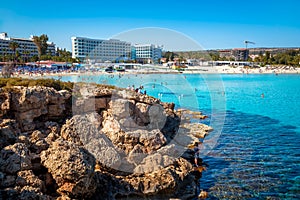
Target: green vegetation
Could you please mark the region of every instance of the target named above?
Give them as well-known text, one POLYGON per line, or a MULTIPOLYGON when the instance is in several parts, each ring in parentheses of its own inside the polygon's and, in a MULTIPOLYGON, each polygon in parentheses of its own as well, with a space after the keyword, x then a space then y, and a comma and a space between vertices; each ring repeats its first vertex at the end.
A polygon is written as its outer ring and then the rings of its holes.
POLYGON ((0 87, 3 88, 10 88, 14 86, 22 86, 26 87, 35 86, 41 86, 50 87, 55 89, 59 91, 60 90, 65 90, 72 91, 73 87, 74 84, 71 82, 63 82, 58 80, 50 79, 35 79, 37 80, 31 79, 13 78, 0 78, 0 87))
POLYGON ((163 56, 165 59, 166 57, 166 62, 173 61, 175 57, 179 57, 177 56, 179 55, 173 52, 168 51, 164 53, 163 56))
POLYGON ((216 51, 191 51, 173 52, 169 52, 169 51, 164 53, 163 57, 165 57, 167 61, 171 61, 175 58, 177 58, 182 61, 186 60, 187 59, 197 59, 205 61, 214 60, 214 61, 219 60, 224 60, 227 58, 222 58, 220 57, 218 52, 216 51))
POLYGON ((79 63, 80 62, 79 59, 76 59, 72 58, 72 53, 68 51, 65 49, 61 49, 57 48, 56 51, 56 55, 54 56, 48 54, 46 55, 42 55, 40 58, 40 60, 51 60, 57 62, 69 62, 73 63, 75 62, 79 63))
POLYGON ((15 42, 11 42, 9 45, 9 48, 13 50, 13 51, 16 56, 16 49, 19 48, 19 44, 15 42))
POLYGON ((13 50, 14 54, 12 56, 13 63, 14 67, 16 64, 16 60, 19 55, 18 54, 20 53, 17 52, 17 48, 19 48, 19 44, 15 42, 11 42, 9 45, 9 48, 13 50))
POLYGON ((196 59, 207 60, 211 60, 211 56, 209 52, 205 51, 189 51, 185 52, 176 52, 176 54, 180 57, 182 57, 186 59, 196 59))
MULTIPOLYGON (((286 50, 286 51, 274 54, 272 54, 268 51, 264 51, 266 52, 261 54, 253 60, 256 62, 263 64, 261 65, 284 65, 295 66, 300 67, 300 50, 286 50)), ((234 58, 231 58, 221 57, 218 51, 214 51, 210 50, 212 51, 198 51, 176 52, 165 52, 164 57, 167 58, 167 61, 172 60, 175 58, 192 59, 198 59, 206 61, 210 60, 217 61, 234 61, 234 58)), ((248 62, 254 61, 249 57, 248 62)))
MULTIPOLYGON (((0 88, 8 89, 14 86, 21 86, 28 87, 37 86, 41 86, 50 87, 56 89, 57 91, 61 90, 65 90, 72 91, 74 87, 74 83, 72 82, 65 82, 57 80, 51 79, 33 79, 13 78, 0 78, 0 88)), ((118 90, 120 88, 114 87, 116 86, 99 84, 94 83, 95 87, 111 89, 116 89, 118 90)), ((89 82, 89 84, 81 82, 77 83, 76 82, 76 86, 80 88, 81 88, 91 84, 89 82)))
POLYGON ((289 50, 287 51, 282 53, 278 53, 274 55, 271 55, 271 53, 267 51, 266 51, 264 55, 262 54, 261 54, 257 57, 256 57, 254 61, 256 62, 260 62, 264 65, 284 65, 295 66, 299 67, 300 65, 300 50, 296 51, 297 50, 289 50))
POLYGON ((39 57, 40 59, 42 55, 46 55, 47 53, 48 43, 47 45, 48 40, 48 36, 44 34, 40 35, 42 36, 33 36, 33 41, 37 47, 39 57))

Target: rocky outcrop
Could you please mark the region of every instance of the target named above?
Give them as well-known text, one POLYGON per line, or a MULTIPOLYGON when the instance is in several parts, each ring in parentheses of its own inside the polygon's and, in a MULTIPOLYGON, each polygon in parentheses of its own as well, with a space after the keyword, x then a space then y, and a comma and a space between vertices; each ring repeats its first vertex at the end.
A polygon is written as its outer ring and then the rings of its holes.
POLYGON ((17 139, 21 132, 16 121, 17 120, 11 119, 2 119, 0 122, 0 133, 1 137, 0 142, 0 149, 2 149, 6 146, 14 144, 17 140, 17 139))
POLYGON ((10 93, 5 92, 4 93, 0 87, 0 116, 1 118, 7 114, 7 113, 10 109, 10 93))
POLYGON ((157 154, 147 158, 141 166, 149 169, 145 170, 141 170, 142 174, 139 174, 138 172, 126 177, 125 179, 129 184, 133 186, 134 189, 140 193, 147 195, 154 194, 163 193, 167 195, 170 191, 174 192, 178 191, 179 188, 185 177, 189 175, 189 172, 193 169, 191 164, 184 159, 180 158, 176 159, 171 159, 166 156, 164 156, 157 154), (163 162, 167 162, 164 165, 163 162))
POLYGON ((22 131, 30 131, 36 129, 38 124, 36 123, 38 118, 44 118, 50 120, 57 120, 61 118, 66 116, 67 107, 66 105, 71 96, 70 92, 64 90, 58 91, 52 88, 47 88, 38 86, 32 87, 28 87, 16 86, 6 92, 3 92, 0 97, 1 110, 1 114, 7 114, 8 110, 14 117, 18 122, 22 131))
POLYGON ((188 118, 201 119, 203 114, 183 110, 175 111, 173 103, 163 103, 158 99, 126 90, 116 89, 104 86, 88 86, 76 85, 73 93, 66 91, 57 91, 52 88, 42 87, 15 87, 0 91, 0 153, 0 199, 26 199, 30 198, 43 199, 109 199, 145 197, 155 196, 189 198, 194 196, 195 178, 193 165, 186 160, 191 159, 192 154, 186 147, 201 138, 205 137, 212 128, 198 123, 190 123, 188 118))
POLYGON ((0 155, 0 167, 1 171, 6 173, 7 174, 14 174, 21 170, 26 169, 30 169, 31 167, 30 153, 27 147, 24 143, 15 143, 14 145, 10 145, 1 150, 0 155))
POLYGON ((41 152, 41 162, 48 170, 56 182, 59 188, 59 189, 56 191, 62 195, 66 195, 72 198, 78 198, 80 199, 91 196, 95 191, 96 187, 94 181, 93 176, 95 164, 95 158, 88 152, 84 149, 80 148, 75 144, 71 142, 61 139, 54 141, 48 150, 41 152))

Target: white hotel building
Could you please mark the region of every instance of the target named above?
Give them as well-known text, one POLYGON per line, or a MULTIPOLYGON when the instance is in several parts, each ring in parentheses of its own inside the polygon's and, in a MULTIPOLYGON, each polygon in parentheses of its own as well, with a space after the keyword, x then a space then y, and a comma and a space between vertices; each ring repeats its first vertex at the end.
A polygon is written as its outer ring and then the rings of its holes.
POLYGON ((139 62, 146 63, 158 63, 158 61, 162 56, 162 47, 156 45, 150 44, 137 44, 133 46, 133 52, 136 54, 132 56, 135 59, 139 62))
POLYGON ((130 58, 131 44, 127 42, 114 39, 105 40, 101 39, 93 39, 82 37, 73 37, 71 38, 72 44, 72 57, 80 59, 82 61, 86 60, 90 62, 100 62, 111 61, 113 62, 118 59, 130 58))
MULTIPOLYGON (((0 54, 1 56, 10 55, 14 54, 13 50, 9 48, 9 44, 12 42, 15 42, 19 44, 19 48, 16 49, 16 51, 18 51, 23 58, 27 58, 28 59, 34 56, 38 56, 38 51, 36 46, 34 42, 33 41, 32 37, 28 39, 8 37, 8 34, 4 32, 2 33, 0 33, 0 54)), ((53 57, 55 54, 55 44, 51 42, 48 42, 48 50, 47 48, 48 53, 52 55, 53 57)))

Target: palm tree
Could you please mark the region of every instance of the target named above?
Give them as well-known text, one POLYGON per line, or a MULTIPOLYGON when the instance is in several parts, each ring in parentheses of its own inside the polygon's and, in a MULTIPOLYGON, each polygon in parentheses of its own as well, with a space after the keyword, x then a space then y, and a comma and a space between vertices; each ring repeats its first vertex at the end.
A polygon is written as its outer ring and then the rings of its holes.
POLYGON ((16 49, 20 47, 18 43, 16 42, 12 42, 9 44, 9 48, 13 50, 14 54, 13 57, 14 67, 16 64, 17 53, 16 49))
POLYGON ((47 53, 48 43, 47 45, 48 37, 48 36, 44 34, 40 35, 42 36, 33 36, 33 42, 34 42, 36 46, 38 51, 38 56, 39 64, 40 66, 40 62, 41 56, 46 54, 47 53))
POLYGON ((41 45, 42 47, 41 43, 40 38, 39 36, 33 36, 33 41, 35 44, 37 48, 38 52, 39 59, 42 53, 41 50, 41 45))
POLYGON ((3 47, 1 50, 2 54, 1 57, 1 61, 3 61, 4 63, 5 59, 5 52, 4 54, 5 49, 3 47))
POLYGON ((27 62, 28 62, 28 58, 30 54, 30 51, 28 50, 26 45, 23 45, 23 49, 22 56, 24 64, 27 62))
POLYGON ((13 50, 13 51, 16 56, 16 49, 20 47, 18 43, 16 42, 12 42, 9 44, 9 48, 13 50))
POLYGON ((44 34, 40 35, 42 36, 33 36, 33 41, 37 47, 39 57, 40 59, 41 55, 45 55, 47 53, 48 43, 47 45, 48 37, 48 36, 44 34))

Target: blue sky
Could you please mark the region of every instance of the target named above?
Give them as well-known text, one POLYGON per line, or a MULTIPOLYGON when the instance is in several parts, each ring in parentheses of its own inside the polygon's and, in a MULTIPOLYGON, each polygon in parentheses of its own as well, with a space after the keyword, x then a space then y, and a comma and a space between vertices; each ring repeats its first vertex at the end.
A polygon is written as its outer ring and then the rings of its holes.
MULTIPOLYGON (((205 49, 212 49, 244 47, 244 40, 254 41, 256 43, 253 47, 300 47, 300 17, 299 12, 300 4, 300 0, 290 0, 280 1, 276 0, 264 1, 255 0, 249 1, 228 0, 203 1, 199 0, 163 1, 156 0, 148 1, 99 1, 93 1, 87 0, 83 1, 55 0, 50 1, 32 0, 23 1, 17 0, 1 1, 0 10, 0 32, 6 32, 13 37, 23 37, 27 38, 31 35, 39 35, 44 33, 48 35, 50 40, 57 44, 58 47, 65 47, 71 51, 71 36, 81 36, 105 39, 113 37, 118 37, 119 33, 137 28, 150 27, 156 27, 174 30, 178 33, 181 33, 190 38, 205 49)), ((143 33, 146 38, 150 38, 155 36, 146 32, 143 33)), ((180 37, 172 42, 179 43, 180 37)), ((178 47, 167 46, 171 50, 178 47)))

